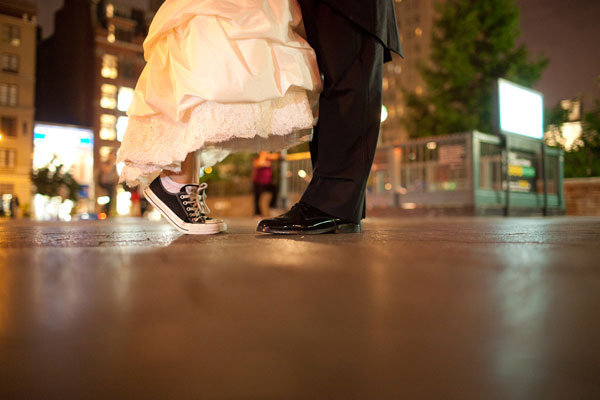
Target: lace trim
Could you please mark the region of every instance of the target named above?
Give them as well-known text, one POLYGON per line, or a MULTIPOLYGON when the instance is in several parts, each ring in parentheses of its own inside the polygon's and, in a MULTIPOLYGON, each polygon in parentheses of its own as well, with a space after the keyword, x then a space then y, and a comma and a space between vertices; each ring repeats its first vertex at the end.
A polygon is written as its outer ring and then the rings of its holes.
POLYGON ((211 166, 222 160, 231 152, 238 151, 279 150, 290 147, 309 139, 315 120, 305 91, 288 91, 285 97, 258 103, 225 104, 207 101, 194 108, 182 122, 173 121, 162 114, 146 117, 131 117, 116 162, 124 162, 125 166, 121 172, 120 181, 132 186, 148 180, 150 176, 164 169, 179 172, 181 163, 189 153, 199 150, 197 154, 201 167, 211 166))

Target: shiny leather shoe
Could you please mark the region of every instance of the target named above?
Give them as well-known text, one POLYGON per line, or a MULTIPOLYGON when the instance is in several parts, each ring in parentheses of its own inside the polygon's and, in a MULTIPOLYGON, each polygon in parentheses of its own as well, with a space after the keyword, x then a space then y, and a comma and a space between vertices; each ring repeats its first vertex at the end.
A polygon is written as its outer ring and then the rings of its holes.
POLYGON ((277 217, 260 221, 257 227, 258 232, 278 234, 312 234, 335 233, 360 233, 363 226, 359 223, 348 222, 329 215, 305 203, 297 203, 287 212, 277 217))

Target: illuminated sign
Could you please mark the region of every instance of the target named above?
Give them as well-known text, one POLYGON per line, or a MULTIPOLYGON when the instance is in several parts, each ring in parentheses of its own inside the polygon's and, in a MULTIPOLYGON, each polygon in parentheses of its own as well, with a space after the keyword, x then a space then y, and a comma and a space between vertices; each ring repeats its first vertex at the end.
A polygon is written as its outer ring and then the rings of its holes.
POLYGON ((543 139, 543 97, 541 93, 532 90, 500 78, 498 84, 500 130, 504 133, 510 133, 522 135, 537 139, 543 139))
POLYGON ((34 127, 34 143, 33 166, 34 169, 42 168, 51 164, 57 165, 62 164, 66 170, 70 170, 77 182, 82 185, 91 185, 93 181, 93 151, 94 139, 93 130, 65 125, 59 125, 36 123, 34 127))

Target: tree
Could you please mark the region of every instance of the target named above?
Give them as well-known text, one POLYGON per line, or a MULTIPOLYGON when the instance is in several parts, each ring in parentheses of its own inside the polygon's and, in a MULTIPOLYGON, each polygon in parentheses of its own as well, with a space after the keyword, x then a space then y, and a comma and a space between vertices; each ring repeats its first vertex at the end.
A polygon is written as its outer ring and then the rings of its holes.
POLYGON ((63 165, 61 164, 55 166, 55 158, 48 165, 32 172, 31 177, 32 181, 36 188, 36 193, 51 197, 60 196, 64 199, 69 199, 75 201, 78 199, 78 193, 81 187, 69 172, 63 172, 63 165))
POLYGON ((405 91, 407 111, 407 116, 403 121, 412 137, 418 137, 476 130, 494 132, 493 97, 495 81, 501 77, 529 87, 536 82, 547 64, 547 59, 540 58, 531 62, 528 51, 524 45, 516 45, 519 34, 519 12, 514 0, 448 0, 437 5, 438 17, 436 21, 432 38, 431 65, 420 65, 419 69, 426 88, 422 95, 405 91))

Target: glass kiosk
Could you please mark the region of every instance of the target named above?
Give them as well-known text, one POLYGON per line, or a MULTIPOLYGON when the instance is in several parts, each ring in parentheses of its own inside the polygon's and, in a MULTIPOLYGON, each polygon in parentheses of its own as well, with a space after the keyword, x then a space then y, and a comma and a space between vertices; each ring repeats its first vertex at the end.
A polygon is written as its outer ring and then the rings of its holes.
POLYGON ((367 198, 369 208, 386 207, 398 207, 405 210, 430 209, 456 214, 480 215, 495 214, 501 215, 564 214, 563 171, 563 150, 548 147, 543 142, 543 99, 540 93, 500 79, 497 88, 497 134, 471 132, 413 140, 399 145, 384 147, 378 149, 368 186, 369 194, 367 198))

